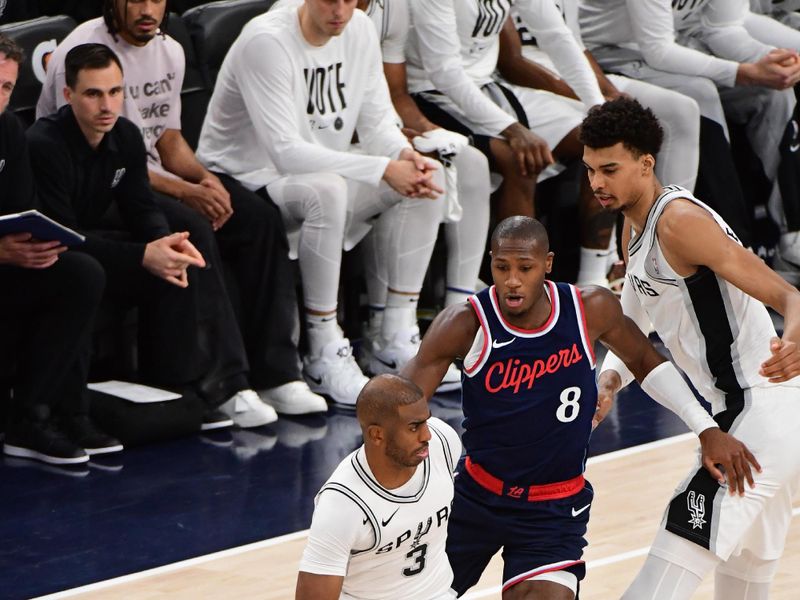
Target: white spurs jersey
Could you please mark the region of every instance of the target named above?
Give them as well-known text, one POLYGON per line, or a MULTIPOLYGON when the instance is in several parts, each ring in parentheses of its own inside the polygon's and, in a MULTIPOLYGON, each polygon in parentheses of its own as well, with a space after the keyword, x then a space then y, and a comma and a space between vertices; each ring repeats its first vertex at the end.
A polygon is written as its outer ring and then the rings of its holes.
MULTIPOLYGON (((764 305, 704 266, 687 278, 675 273, 666 260, 660 246, 656 231, 658 221, 668 203, 679 198, 687 199, 708 211, 719 225, 734 241, 739 242, 732 230, 717 213, 696 198, 687 190, 678 186, 667 186, 651 208, 643 231, 630 240, 625 292, 634 293, 676 363, 686 374, 703 397, 710 402, 715 415, 729 407, 732 400, 743 398, 748 388, 773 386, 758 373, 761 363, 770 356, 770 339, 776 335, 771 319, 764 305)), ((795 382, 781 385, 800 385, 800 377, 795 382)))
MULTIPOLYGON (((411 481, 397 490, 387 490, 376 481, 368 465, 363 446, 344 459, 321 489, 315 500, 318 511, 322 501, 334 502, 341 508, 333 513, 341 520, 350 513, 353 524, 336 525, 366 532, 357 536, 355 544, 349 551, 341 598, 355 600, 409 598, 424 600, 444 600, 456 597, 450 588, 453 576, 445 551, 446 535, 453 496, 453 470, 462 450, 457 433, 440 419, 432 418, 427 421, 431 434, 428 457, 419 465, 411 481)), ((299 570, 315 573, 334 574, 336 570, 328 570, 324 554, 326 549, 334 544, 322 544, 305 552, 299 570)), ((316 510, 310 533, 309 546, 318 529, 324 529, 316 510)))

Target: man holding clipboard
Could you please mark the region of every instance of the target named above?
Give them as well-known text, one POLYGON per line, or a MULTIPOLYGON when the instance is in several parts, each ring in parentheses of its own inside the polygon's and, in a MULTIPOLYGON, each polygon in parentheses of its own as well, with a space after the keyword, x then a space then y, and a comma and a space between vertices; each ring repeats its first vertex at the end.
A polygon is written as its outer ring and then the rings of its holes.
MULTIPOLYGON (((10 407, 4 442, 4 454, 63 465, 88 462, 90 454, 122 450, 119 442, 96 429, 88 418, 85 390, 89 359, 92 322, 103 292, 105 278, 99 263, 86 253, 69 252, 61 242, 34 238, 29 231, 0 235, 0 329, 3 333, 0 343, 2 362, 12 360, 14 400, 10 407)), ((0 191, 0 215, 35 208, 33 181, 23 127, 14 115, 5 111, 23 59, 22 49, 0 33, 0 191)))

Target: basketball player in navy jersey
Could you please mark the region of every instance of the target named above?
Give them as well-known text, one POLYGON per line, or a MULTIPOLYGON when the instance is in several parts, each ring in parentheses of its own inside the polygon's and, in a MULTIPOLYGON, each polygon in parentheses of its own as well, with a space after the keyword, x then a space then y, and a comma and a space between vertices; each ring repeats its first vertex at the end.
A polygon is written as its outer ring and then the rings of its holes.
MULTIPOLYGON (((594 342, 599 340, 620 355, 648 393, 663 404, 670 395, 693 396, 673 366, 658 354, 634 323, 624 316, 619 303, 609 290, 592 286, 580 291, 572 285, 545 280, 553 261, 545 228, 530 217, 511 217, 499 223, 491 239, 491 265, 494 285, 471 297, 469 302, 447 308, 436 319, 423 339, 419 353, 402 371, 430 398, 454 358, 464 359, 462 383, 466 458, 459 466, 453 507, 448 529, 447 553, 454 572, 453 589, 460 595, 477 582, 491 557, 502 547, 504 561, 503 600, 535 599, 572 600, 585 573, 582 556, 593 491, 583 474, 596 401, 594 342), (670 384, 656 388, 650 380, 653 371, 673 373, 670 384)), ((748 460, 754 460, 743 445, 719 429, 706 413, 711 425, 701 433, 702 452, 729 469, 733 485, 751 477, 748 460)))
MULTIPOLYGON (((622 300, 623 312, 642 327, 652 323, 677 365, 684 371, 700 394, 711 403, 715 423, 754 450, 762 467, 747 490, 739 485, 737 495, 727 494, 712 463, 698 463, 679 486, 669 504, 645 564, 623 597, 627 600, 684 600, 691 597, 707 573, 715 571, 715 600, 767 600, 792 517, 792 496, 800 486, 800 376, 800 294, 742 245, 720 216, 680 186, 662 186, 652 171, 663 133, 655 116, 634 100, 621 98, 590 111, 581 132, 589 178, 598 201, 611 210, 621 211, 627 220, 622 239, 628 265, 622 300), (765 303, 785 317, 783 335, 778 338, 765 303)), ((603 364, 598 384, 601 394, 597 421, 608 411, 613 394, 631 379, 627 367, 610 352, 603 364)), ((668 406, 678 414, 703 416, 698 402, 688 396, 671 395, 668 406)), ((647 377, 664 386, 665 378, 658 368, 647 377)), ((699 419, 692 428, 698 432, 704 425, 699 419)))

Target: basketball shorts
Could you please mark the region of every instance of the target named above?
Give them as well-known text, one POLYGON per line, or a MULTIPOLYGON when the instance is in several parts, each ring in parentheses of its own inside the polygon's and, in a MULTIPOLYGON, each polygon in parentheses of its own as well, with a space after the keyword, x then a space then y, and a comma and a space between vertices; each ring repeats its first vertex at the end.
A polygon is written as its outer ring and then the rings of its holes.
MULTIPOLYGON (((745 497, 731 496, 698 462, 678 488, 664 515, 661 527, 709 550, 724 561, 746 549, 762 560, 773 560, 781 556, 792 517, 792 499, 800 484, 800 410, 800 388, 784 386, 746 389, 744 406, 733 422, 729 432, 751 449, 762 468, 762 473, 753 472, 756 488, 746 487, 745 497)), ((680 563, 680 557, 661 556, 665 559, 680 563)))
POLYGON ((446 550, 454 575, 452 587, 460 596, 477 583, 490 560, 499 550, 503 549, 503 590, 541 574, 559 570, 570 571, 581 581, 585 574, 585 565, 582 557, 593 494, 593 490, 588 481, 580 492, 566 498, 530 502, 525 499, 515 500, 496 495, 479 485, 465 470, 462 459, 455 482, 455 492, 452 511, 449 523, 446 550))

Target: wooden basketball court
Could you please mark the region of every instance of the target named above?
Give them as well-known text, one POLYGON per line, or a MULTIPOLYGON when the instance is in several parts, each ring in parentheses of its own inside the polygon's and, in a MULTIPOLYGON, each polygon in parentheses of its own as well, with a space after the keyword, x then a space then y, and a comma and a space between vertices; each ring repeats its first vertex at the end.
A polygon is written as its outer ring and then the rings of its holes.
MULTIPOLYGON (((662 515, 667 499, 693 463, 696 444, 694 436, 687 434, 590 459, 587 473, 596 491, 588 534, 589 544, 585 557, 588 563, 588 572, 581 591, 582 600, 606 600, 619 597, 641 566, 662 515)), ((305 532, 300 532, 144 572, 52 595, 46 598, 114 599, 139 600, 221 598, 285 600, 293 597, 298 562, 305 543, 305 532)), ((771 597, 777 600, 792 600, 800 597, 800 520, 795 518, 779 573, 773 586, 771 597)), ((496 555, 480 582, 464 598, 500 598, 501 559, 496 555)), ((712 600, 713 577, 709 577, 696 595, 697 599, 712 600)), ((800 514, 800 503, 795 503, 795 516, 800 514)))

